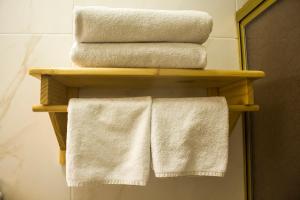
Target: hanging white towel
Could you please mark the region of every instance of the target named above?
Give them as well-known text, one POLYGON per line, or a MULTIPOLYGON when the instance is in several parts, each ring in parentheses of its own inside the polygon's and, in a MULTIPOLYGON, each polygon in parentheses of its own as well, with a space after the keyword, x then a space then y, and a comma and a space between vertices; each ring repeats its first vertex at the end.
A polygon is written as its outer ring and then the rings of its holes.
POLYGON ((151 125, 151 146, 153 165, 156 177, 169 177, 189 175, 212 176, 223 176, 226 169, 228 156, 228 109, 226 101, 224 97, 197 97, 193 98, 161 98, 153 99, 151 125))
POLYGON ((116 98, 94 99, 71 99, 69 103, 68 110, 67 150, 66 155, 66 176, 68 186, 80 186, 99 183, 112 184, 145 185, 149 175, 150 157, 150 127, 151 97, 137 97, 133 98, 116 98))
POLYGON ((74 31, 76 42, 160 42, 187 42, 203 44, 206 41, 212 29, 212 18, 208 13, 194 10, 159 10, 141 9, 119 8, 95 7, 80 7, 75 10, 74 31))
POLYGON ((206 65, 206 52, 204 47, 198 44, 184 43, 75 43, 71 50, 71 60, 77 65, 83 67, 149 67, 172 68, 204 68, 206 65))

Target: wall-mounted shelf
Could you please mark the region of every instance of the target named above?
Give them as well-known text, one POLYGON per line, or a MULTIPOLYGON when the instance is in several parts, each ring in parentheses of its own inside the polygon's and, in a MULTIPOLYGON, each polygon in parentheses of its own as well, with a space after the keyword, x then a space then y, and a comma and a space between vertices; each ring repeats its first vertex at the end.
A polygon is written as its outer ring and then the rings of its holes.
POLYGON ((126 88, 174 88, 178 87, 183 88, 203 88, 207 90, 207 96, 225 96, 229 107, 230 114, 229 118, 230 124, 230 130, 232 130, 242 112, 255 111, 259 111, 259 106, 254 104, 252 82, 257 79, 264 77, 264 72, 260 71, 232 70, 206 70, 184 69, 168 69, 146 68, 30 68, 29 74, 40 79, 41 79, 41 87, 40 104, 33 106, 33 111, 38 112, 48 112, 61 150, 60 162, 64 163, 65 157, 67 121, 67 105, 69 99, 78 97, 78 89, 84 87, 96 87, 109 89, 126 88))

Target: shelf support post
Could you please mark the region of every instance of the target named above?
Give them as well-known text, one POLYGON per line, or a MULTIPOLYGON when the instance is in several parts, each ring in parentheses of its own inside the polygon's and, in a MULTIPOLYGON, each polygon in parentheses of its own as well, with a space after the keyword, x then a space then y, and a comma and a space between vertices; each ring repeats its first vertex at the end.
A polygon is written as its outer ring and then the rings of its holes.
MULTIPOLYGON (((67 87, 58 81, 47 75, 41 75, 41 93, 40 100, 41 104, 46 105, 67 105, 70 98, 78 98, 78 88, 71 87, 67 87)), ((66 141, 67 133, 67 113, 55 112, 49 112, 49 116, 54 129, 59 146, 60 150, 59 157, 59 161, 62 166, 65 162, 66 141)))
POLYGON ((40 99, 40 103, 44 105, 62 105, 67 104, 67 87, 58 81, 47 75, 42 75, 41 78, 41 88, 40 99))
MULTIPOLYGON (((242 112, 236 111, 237 112, 233 111, 230 111, 229 114, 229 134, 231 134, 233 129, 235 126, 238 120, 241 113, 242 112)), ((219 88, 207 88, 207 96, 222 96, 219 92, 219 88)))
MULTIPOLYGON (((219 88, 219 95, 221 96, 225 96, 227 103, 233 105, 237 104, 248 105, 253 105, 254 103, 254 97, 253 92, 252 81, 247 79, 244 80, 238 81, 237 81, 228 85, 219 88)), ((231 133, 237 122, 241 114, 241 112, 230 112, 229 115, 229 119, 230 124, 229 125, 229 129, 230 133, 231 133)))
POLYGON ((219 95, 221 96, 225 96, 226 100, 227 100, 228 104, 235 105, 250 105, 254 104, 253 92, 252 81, 247 79, 239 81, 237 81, 225 86, 219 88, 219 95))
POLYGON ((66 150, 66 141, 67 123, 67 113, 63 113, 49 112, 49 116, 58 142, 61 151, 62 150, 66 150))

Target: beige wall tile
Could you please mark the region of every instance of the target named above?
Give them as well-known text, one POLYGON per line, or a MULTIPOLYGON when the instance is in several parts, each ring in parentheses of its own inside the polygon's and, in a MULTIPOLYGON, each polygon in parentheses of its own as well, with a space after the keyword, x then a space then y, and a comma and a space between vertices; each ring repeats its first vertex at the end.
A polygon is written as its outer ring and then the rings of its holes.
POLYGON ((212 37, 208 39, 208 40, 204 45, 206 46, 207 50, 207 69, 240 69, 239 63, 238 50, 238 44, 236 39, 215 38, 212 37))
POLYGON ((28 67, 33 65, 40 66, 44 65, 51 66, 69 66, 70 62, 67 55, 72 41, 72 35, 56 35, 52 36, 46 35, 0 35, 0 50, 1 54, 0 69, 0 133, 1 137, 0 144, 0 188, 7 199, 49 200, 56 199, 67 199, 69 195, 69 190, 66 185, 64 171, 58 163, 58 147, 53 130, 48 117, 46 113, 32 113, 31 106, 39 102, 39 81, 27 74, 28 67))
POLYGON ((64 1, 56 0, 0 0, 0 33, 72 33, 72 18, 73 0, 62 0, 64 1))
POLYGON ((26 70, 31 66, 42 67, 47 67, 51 66, 56 67, 71 67, 71 62, 69 56, 69 52, 71 48, 72 42, 72 34, 58 35, 35 35, 21 34, 17 35, 5 34, 0 34, 0 50, 1 54, 0 67, 0 77, 1 81, 0 88, 0 95, 7 91, 9 87, 13 87, 21 79, 28 75, 26 70))

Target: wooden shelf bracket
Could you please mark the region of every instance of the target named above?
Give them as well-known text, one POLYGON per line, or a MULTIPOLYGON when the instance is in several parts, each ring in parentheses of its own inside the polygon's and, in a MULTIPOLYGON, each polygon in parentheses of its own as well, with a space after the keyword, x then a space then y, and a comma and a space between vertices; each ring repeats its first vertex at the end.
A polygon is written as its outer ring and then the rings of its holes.
POLYGON ((76 69, 64 68, 60 69, 46 68, 31 68, 29 72, 31 75, 41 79, 40 104, 32 107, 33 111, 38 112, 48 112, 60 149, 60 156, 59 160, 61 164, 65 163, 66 142, 67 132, 67 109, 69 98, 79 98, 79 87, 103 87, 107 88, 134 87, 176 87, 180 86, 198 88, 206 88, 207 96, 224 96, 227 101, 229 109, 229 128, 231 133, 240 116, 244 112, 259 111, 259 106, 254 104, 254 99, 252 83, 256 79, 264 77, 264 73, 260 71, 224 70, 202 70, 180 69, 132 68, 124 68, 116 69, 102 68, 94 69, 86 68, 76 69))

